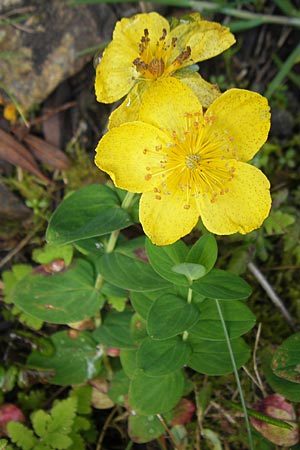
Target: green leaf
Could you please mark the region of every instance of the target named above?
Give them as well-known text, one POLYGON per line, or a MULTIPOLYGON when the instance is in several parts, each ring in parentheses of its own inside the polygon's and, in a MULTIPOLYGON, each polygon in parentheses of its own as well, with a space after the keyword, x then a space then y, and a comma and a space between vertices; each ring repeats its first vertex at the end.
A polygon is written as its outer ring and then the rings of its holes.
POLYGON ((298 43, 282 65, 280 69, 276 74, 272 81, 268 84, 268 87, 264 95, 268 98, 270 98, 276 90, 279 87, 283 80, 289 73, 295 64, 299 61, 300 43, 298 43))
POLYGON ((194 282, 192 286, 193 291, 197 292, 205 297, 212 299, 223 300, 238 300, 247 298, 251 293, 251 289, 249 285, 242 279, 235 274, 218 269, 213 269, 204 277, 199 280, 194 282))
POLYGON ((46 435, 49 424, 52 421, 51 416, 44 411, 42 410, 38 410, 31 414, 31 419, 34 431, 40 437, 42 437, 46 435))
POLYGON ((184 263, 188 252, 188 248, 183 241, 178 241, 172 245, 162 246, 157 246, 152 243, 149 239, 146 239, 146 249, 147 253, 150 263, 153 268, 160 276, 174 284, 188 286, 189 282, 185 276, 174 272, 173 267, 182 263, 184 263))
POLYGON ((190 250, 186 258, 186 262, 197 264, 201 265, 205 267, 207 273, 213 268, 216 262, 218 253, 218 249, 216 240, 214 236, 210 233, 206 233, 196 242, 190 250))
POLYGON ((7 424, 7 428, 10 439, 11 438, 12 442, 16 444, 24 450, 30 450, 35 448, 35 444, 37 444, 37 439, 34 435, 33 431, 29 429, 21 423, 19 422, 12 421, 7 424))
POLYGON ((183 393, 184 385, 184 378, 182 372, 178 371, 171 374, 160 377, 152 377, 147 375, 141 370, 136 372, 130 384, 129 393, 129 402, 131 409, 135 410, 137 414, 146 415, 158 414, 166 412, 172 409, 177 404, 183 393))
POLYGON ((296 383, 300 383, 300 333, 295 333, 283 342, 283 344, 276 350, 272 360, 271 367, 275 375, 286 380, 296 383))
POLYGON ((65 385, 78 384, 88 380, 94 377, 99 373, 101 365, 100 359, 101 355, 96 343, 92 338, 90 332, 80 332, 77 337, 70 337, 66 331, 62 331, 52 334, 51 339, 56 350, 56 353, 50 357, 43 356, 37 351, 32 352, 28 359, 28 364, 41 368, 50 369, 55 369, 55 376, 48 382, 52 384, 65 385))
POLYGON ((131 225, 132 222, 128 212, 121 208, 119 198, 115 191, 108 186, 99 184, 86 186, 73 193, 63 201, 53 214, 50 220, 46 235, 48 242, 57 245, 61 245, 73 242, 78 240, 85 239, 110 233, 113 231, 125 228, 131 225))
POLYGON ((64 400, 57 401, 52 408, 51 413, 52 421, 48 428, 49 435, 54 432, 59 432, 62 434, 69 434, 72 428, 76 414, 77 408, 77 401, 76 397, 70 397, 64 400))
MULTIPOLYGON (((212 341, 204 340, 193 345, 192 348, 193 352, 187 364, 190 367, 196 371, 208 375, 224 375, 233 372, 232 364, 226 341, 212 341)), ((250 357, 250 352, 249 348, 241 338, 231 340, 231 344, 237 367, 241 367, 250 357)))
POLYGON ((263 225, 266 230, 267 234, 271 235, 274 234, 279 234, 283 233, 288 226, 294 223, 295 223, 296 218, 292 215, 287 213, 285 213, 279 210, 276 210, 271 212, 270 216, 266 219, 263 225))
POLYGON ((173 338, 161 341, 154 340, 150 338, 146 338, 142 343, 137 353, 137 367, 143 370, 147 376, 159 377, 173 373, 185 365, 191 353, 191 347, 184 341, 178 337, 173 338))
POLYGON ((124 289, 128 289, 134 291, 154 291, 162 289, 170 285, 162 278, 156 274, 150 265, 141 260, 116 252, 112 253, 106 254, 99 258, 99 264, 98 266, 102 275, 108 282, 124 289))
POLYGON ((137 345, 144 339, 148 337, 147 326, 146 320, 142 318, 139 314, 134 314, 131 321, 130 330, 132 338, 137 345))
POLYGON ((300 402, 300 384, 285 379, 277 376, 273 371, 271 367, 272 353, 272 349, 269 348, 268 350, 264 352, 262 358, 263 364, 264 374, 267 380, 273 391, 284 396, 288 400, 295 402, 300 402))
POLYGON ((192 304, 187 303, 186 301, 177 296, 170 294, 165 294, 155 300, 150 309, 147 320, 147 326, 149 335, 154 339, 166 339, 177 335, 192 327, 197 322, 200 313, 197 307, 192 304))
POLYGON ((51 448, 59 450, 64 450, 69 448, 72 443, 72 441, 70 437, 63 434, 59 431, 60 432, 52 432, 47 436, 50 447, 51 448))
POLYGON ((101 293, 95 287, 95 279, 94 270, 91 264, 84 260, 77 260, 76 264, 63 273, 56 274, 51 276, 45 276, 37 274, 30 274, 23 278, 15 287, 12 298, 16 305, 25 312, 41 320, 52 323, 63 324, 80 321, 94 316, 103 305, 105 300, 101 293))
POLYGON ((58 247, 51 244, 47 244, 41 249, 35 249, 32 253, 32 259, 40 264, 48 264, 57 259, 63 259, 67 267, 71 263, 73 255, 73 245, 67 245, 58 247))
POLYGON ((128 393, 130 380, 123 370, 118 370, 120 371, 115 372, 109 388, 108 395, 110 398, 114 403, 124 405, 125 401, 125 397, 128 393))
POLYGON ((5 301, 6 303, 10 303, 12 302, 11 295, 17 282, 19 281, 27 275, 32 272, 32 267, 29 265, 22 264, 18 264, 13 266, 11 271, 3 271, 2 275, 2 279, 4 284, 3 292, 5 297, 5 301))
MULTIPOLYGON (((210 299, 205 299, 198 307, 200 312, 200 316, 198 322, 193 327, 189 329, 189 340, 194 343, 204 339, 209 340, 222 341, 226 340, 222 324, 219 317, 216 303, 210 299)), ((223 302, 221 306, 229 335, 231 339, 239 337, 251 329, 254 325, 256 321, 256 317, 246 305, 240 301, 236 301, 232 302, 223 302)))
POLYGON ((96 341, 97 342, 108 347, 127 348, 132 348, 136 346, 132 338, 130 331, 130 327, 131 321, 133 315, 130 311, 126 310, 120 313, 111 312, 106 315, 101 326, 93 331, 93 336, 96 341))
POLYGON ((132 378, 137 368, 137 350, 122 349, 120 353, 120 360, 124 371, 129 378, 132 378))
POLYGON ((161 292, 154 291, 136 292, 135 293, 134 291, 130 293, 130 301, 134 309, 140 316, 146 320, 148 316, 150 309, 157 297, 161 295, 161 292))
POLYGON ((128 433, 130 438, 135 442, 139 444, 148 442, 153 440, 164 434, 165 430, 161 422, 156 416, 152 415, 148 416, 135 415, 130 415, 128 422, 128 433))
POLYGON ((172 269, 175 273, 181 274, 185 276, 190 284, 195 280, 197 280, 205 275, 206 271, 205 267, 203 265, 191 263, 185 263, 187 262, 176 265, 172 267, 172 269))
POLYGON ((70 393, 70 397, 72 398, 76 398, 77 404, 77 410, 78 414, 90 414, 91 412, 91 405, 92 387, 89 385, 82 385, 84 386, 79 386, 74 388, 70 393))

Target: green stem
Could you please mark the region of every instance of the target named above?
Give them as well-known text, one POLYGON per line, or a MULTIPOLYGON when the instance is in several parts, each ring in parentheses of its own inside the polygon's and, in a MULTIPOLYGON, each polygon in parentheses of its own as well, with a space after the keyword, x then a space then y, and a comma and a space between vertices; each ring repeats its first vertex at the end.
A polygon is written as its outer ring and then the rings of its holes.
POLYGON ((238 389, 245 418, 246 426, 247 429, 250 448, 252 450, 254 450, 254 446, 252 436, 249 419, 242 388, 236 364, 234 355, 231 344, 230 339, 227 328, 219 301, 217 299, 215 300, 218 311, 220 319, 223 329, 227 344, 235 376, 238 389))
POLYGON ((233 8, 223 7, 217 4, 210 2, 206 1, 190 0, 190 6, 196 10, 201 12, 205 11, 220 12, 230 16, 248 20, 258 19, 262 21, 262 23, 278 24, 286 26, 291 26, 300 27, 300 17, 295 17, 283 16, 262 14, 254 13, 247 11, 240 10, 233 8))
POLYGON ((133 198, 134 200, 135 193, 127 192, 126 196, 125 196, 121 205, 121 209, 122 208, 126 210, 132 205, 133 198))
POLYGON ((110 253, 114 250, 120 231, 121 230, 116 230, 111 233, 110 237, 106 246, 106 253, 110 253))
POLYGON ((126 449, 124 450, 130 450, 131 449, 133 445, 133 441, 131 439, 130 441, 126 447, 126 449))
POLYGON ((103 275, 98 274, 97 278, 96 279, 95 285, 95 289, 100 290, 100 289, 102 285, 104 280, 102 276, 103 275))
POLYGON ((191 288, 190 287, 188 291, 187 302, 189 304, 191 304, 192 300, 192 298, 193 292, 191 288))
MULTIPOLYGON (((120 230, 116 230, 111 233, 110 237, 106 246, 106 253, 110 253, 114 250, 118 237, 120 233, 120 230)), ((132 204, 135 194, 136 193, 127 192, 126 196, 125 196, 121 205, 121 208, 127 210, 132 204)))

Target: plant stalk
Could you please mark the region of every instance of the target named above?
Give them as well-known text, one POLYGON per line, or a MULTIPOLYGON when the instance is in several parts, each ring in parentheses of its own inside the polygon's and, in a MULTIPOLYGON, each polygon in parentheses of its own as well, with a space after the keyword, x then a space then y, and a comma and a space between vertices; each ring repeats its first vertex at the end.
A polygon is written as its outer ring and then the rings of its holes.
POLYGON ((219 301, 215 299, 216 304, 226 340, 233 368, 240 397, 243 411, 244 413, 249 442, 250 448, 252 450, 254 450, 254 445, 251 430, 249 418, 246 406, 242 388, 236 364, 234 355, 231 344, 230 339, 226 325, 221 307, 219 301))

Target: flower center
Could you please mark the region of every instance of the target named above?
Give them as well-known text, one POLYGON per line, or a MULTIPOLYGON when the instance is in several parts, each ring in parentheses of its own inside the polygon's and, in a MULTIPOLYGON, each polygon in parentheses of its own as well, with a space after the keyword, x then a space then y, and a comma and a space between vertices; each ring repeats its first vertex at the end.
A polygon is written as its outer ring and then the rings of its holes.
POLYGON ((201 162, 201 158, 199 155, 192 153, 193 154, 188 154, 185 159, 185 163, 188 169, 194 170, 195 169, 198 167, 200 160, 201 162))
MULTIPOLYGON (((191 114, 185 114, 185 125, 181 131, 164 130, 171 138, 167 144, 156 146, 155 152, 156 156, 153 160, 154 166, 146 168, 145 180, 157 177, 158 182, 154 190, 157 200, 161 199, 161 195, 173 195, 177 198, 183 198, 185 203, 184 208, 189 209, 192 200, 197 202, 200 196, 207 198, 214 203, 219 195, 224 195, 229 191, 230 183, 234 176, 236 156, 232 140, 226 130, 221 133, 211 131, 211 126, 216 117, 203 117, 201 112, 191 114), (159 166, 157 163, 159 157, 159 166)), ((151 151, 145 149, 144 152, 151 151)))
POLYGON ((139 57, 134 60, 133 63, 142 77, 148 79, 156 79, 165 76, 171 75, 182 66, 190 58, 191 52, 191 48, 187 46, 184 50, 178 52, 178 53, 174 59, 174 53, 172 58, 172 53, 177 44, 177 37, 168 37, 166 28, 162 30, 162 34, 157 42, 152 42, 150 38, 148 29, 144 29, 144 34, 141 38, 139 45, 139 57))

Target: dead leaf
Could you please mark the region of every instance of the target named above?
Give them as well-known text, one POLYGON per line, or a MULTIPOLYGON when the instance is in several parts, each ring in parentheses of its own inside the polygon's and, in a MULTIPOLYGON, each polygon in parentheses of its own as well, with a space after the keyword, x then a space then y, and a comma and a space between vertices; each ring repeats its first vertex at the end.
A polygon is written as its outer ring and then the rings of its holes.
POLYGON ((35 175, 45 182, 50 184, 51 182, 39 169, 35 160, 28 150, 21 144, 6 132, 0 129, 0 159, 1 159, 11 164, 22 168, 35 175))
POLYGON ((35 157, 42 162, 50 166, 60 170, 65 170, 70 167, 70 161, 66 154, 59 149, 53 145, 38 137, 30 134, 24 135, 24 141, 29 147, 35 157))

